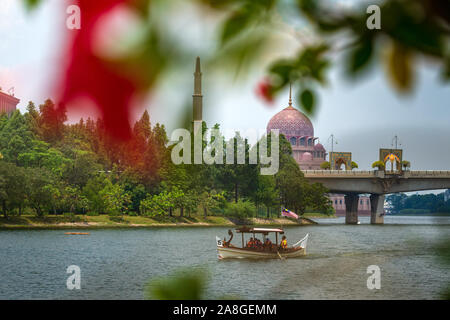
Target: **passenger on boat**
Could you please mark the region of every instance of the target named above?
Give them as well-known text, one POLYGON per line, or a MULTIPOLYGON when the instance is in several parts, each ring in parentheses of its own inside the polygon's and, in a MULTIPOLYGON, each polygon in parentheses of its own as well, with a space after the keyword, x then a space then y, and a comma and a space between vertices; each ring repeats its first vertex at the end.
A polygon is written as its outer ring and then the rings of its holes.
POLYGON ((264 247, 267 249, 271 249, 272 247, 272 243, 270 239, 268 238, 267 237, 264 243, 264 247))
POLYGON ((247 243, 246 247, 249 248, 253 248, 255 243, 254 244, 254 239, 251 237, 247 243))
POLYGON ((255 238, 255 247, 257 248, 261 248, 262 247, 262 243, 259 239, 255 238))
POLYGON ((288 245, 287 247, 287 240, 285 235, 284 237, 283 235, 282 240, 280 244, 280 248, 283 249, 287 249, 288 245))

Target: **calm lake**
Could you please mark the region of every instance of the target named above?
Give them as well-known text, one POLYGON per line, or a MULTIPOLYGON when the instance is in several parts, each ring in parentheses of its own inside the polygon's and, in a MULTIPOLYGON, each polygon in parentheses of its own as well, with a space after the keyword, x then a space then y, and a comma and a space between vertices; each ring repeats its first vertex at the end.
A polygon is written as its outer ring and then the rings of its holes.
MULTIPOLYGON (((108 229, 90 230, 90 236, 71 236, 63 234, 69 230, 0 231, 0 299, 144 299, 144 285, 154 277, 169 275, 174 271, 187 267, 200 268, 209 278, 206 297, 211 299, 232 296, 243 299, 439 299, 443 290, 450 282, 450 267, 440 261, 435 246, 441 241, 450 238, 450 217, 386 217, 383 226, 371 226, 367 217, 360 217, 361 225, 348 226, 343 224, 344 218, 330 219, 317 219, 320 225, 285 228, 289 243, 293 243, 309 232, 308 255, 298 259, 256 261, 238 260, 218 260, 215 245, 215 236, 225 237, 228 228, 215 227, 207 228, 170 228, 108 229), (81 290, 68 290, 66 286, 67 275, 66 270, 69 265, 78 265, 81 269, 81 290), (378 265, 381 270, 381 289, 369 290, 366 283, 369 276, 366 269, 370 265, 378 265)), ((240 245, 240 235, 235 235, 234 244, 240 245)))

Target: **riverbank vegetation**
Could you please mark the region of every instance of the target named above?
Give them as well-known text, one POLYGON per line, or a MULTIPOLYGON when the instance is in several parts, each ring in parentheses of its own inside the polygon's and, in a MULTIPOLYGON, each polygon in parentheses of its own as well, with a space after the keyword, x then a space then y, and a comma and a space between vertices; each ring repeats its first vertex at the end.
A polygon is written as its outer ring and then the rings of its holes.
MULTIPOLYGON (((64 108, 57 109, 50 99, 37 108, 30 102, 24 115, 18 110, 9 116, 3 114, 0 118, 0 211, 5 218, 33 214, 40 218, 50 215, 107 215, 119 220, 126 215, 152 218, 215 216, 235 218, 266 217, 279 217, 281 205, 301 214, 307 211, 333 215, 333 209, 325 194, 327 190, 318 184, 308 184, 293 157, 290 145, 282 136, 280 140, 280 162, 278 174, 270 176, 260 175, 260 165, 248 164, 249 145, 238 133, 230 143, 245 147, 246 164, 176 165, 171 161, 171 148, 164 126, 159 124, 152 126, 147 110, 134 125, 132 138, 126 141, 113 140, 106 133, 102 120, 82 119, 77 123, 68 125, 64 108)), ((211 142, 203 142, 203 149, 211 147, 211 142)), ((208 130, 204 122, 203 133, 208 130)))
POLYGON ((403 193, 389 195, 386 199, 390 206, 390 210, 392 214, 417 215, 425 214, 440 215, 450 215, 450 200, 445 200, 444 196, 444 192, 443 192, 439 194, 419 194, 407 195, 403 193))
POLYGON ((156 227, 197 227, 220 226, 230 226, 230 227, 243 225, 264 226, 297 225, 304 225, 315 224, 315 222, 307 218, 303 218, 296 220, 285 218, 243 218, 239 219, 219 216, 209 216, 205 217, 200 215, 195 217, 163 216, 158 217, 134 216, 117 216, 101 215, 95 216, 69 214, 59 215, 47 215, 40 217, 33 215, 12 216, 8 218, 0 217, 0 229, 46 229, 101 228, 156 227))

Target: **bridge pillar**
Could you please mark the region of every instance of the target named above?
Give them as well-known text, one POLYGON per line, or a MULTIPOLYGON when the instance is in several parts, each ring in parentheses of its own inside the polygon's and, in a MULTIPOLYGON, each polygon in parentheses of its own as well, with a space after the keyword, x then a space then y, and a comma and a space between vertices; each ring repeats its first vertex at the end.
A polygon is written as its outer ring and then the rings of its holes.
POLYGON ((359 195, 354 193, 349 193, 345 195, 346 215, 345 222, 347 224, 357 224, 358 220, 358 211, 359 195))
POLYGON ((371 224, 384 224, 384 207, 385 195, 373 194, 370 196, 371 206, 371 224))

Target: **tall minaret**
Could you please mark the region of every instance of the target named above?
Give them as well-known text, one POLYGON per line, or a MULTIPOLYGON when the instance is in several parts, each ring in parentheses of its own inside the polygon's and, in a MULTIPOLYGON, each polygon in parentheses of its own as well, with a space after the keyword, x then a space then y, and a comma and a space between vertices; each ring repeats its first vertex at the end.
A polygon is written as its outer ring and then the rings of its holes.
POLYGON ((196 63, 194 77, 194 84, 193 105, 193 120, 194 122, 198 121, 202 122, 202 101, 203 95, 202 97, 201 82, 201 78, 202 76, 200 64, 200 59, 198 56, 196 59, 196 63))
POLYGON ((193 106, 193 122, 194 144, 194 164, 202 164, 203 158, 203 132, 202 109, 202 99, 203 97, 201 91, 201 77, 202 75, 200 65, 200 58, 197 56, 194 77, 194 83, 193 106))

